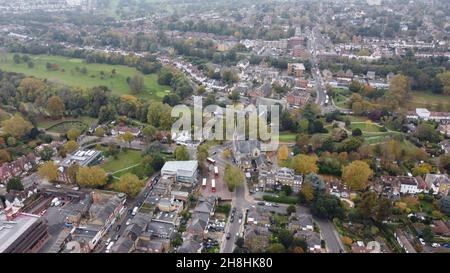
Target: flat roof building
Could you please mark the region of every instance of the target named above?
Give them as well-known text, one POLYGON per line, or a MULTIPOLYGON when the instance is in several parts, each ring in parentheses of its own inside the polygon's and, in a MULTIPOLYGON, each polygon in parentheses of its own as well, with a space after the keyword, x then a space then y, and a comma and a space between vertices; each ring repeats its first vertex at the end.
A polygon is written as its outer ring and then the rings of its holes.
POLYGON ((189 161, 169 161, 165 163, 161 170, 161 175, 171 176, 175 176, 177 182, 181 182, 195 184, 197 180, 198 162, 199 161, 193 160, 189 161))
POLYGON ((0 253, 24 253, 37 252, 48 237, 48 227, 45 219, 39 216, 30 214, 20 213, 13 218, 8 218, 5 214, 0 212, 0 253))
POLYGON ((59 165, 65 168, 75 164, 79 165, 80 167, 91 166, 96 164, 101 160, 102 156, 102 155, 101 151, 91 150, 77 150, 77 151, 71 154, 67 155, 67 156, 59 165))

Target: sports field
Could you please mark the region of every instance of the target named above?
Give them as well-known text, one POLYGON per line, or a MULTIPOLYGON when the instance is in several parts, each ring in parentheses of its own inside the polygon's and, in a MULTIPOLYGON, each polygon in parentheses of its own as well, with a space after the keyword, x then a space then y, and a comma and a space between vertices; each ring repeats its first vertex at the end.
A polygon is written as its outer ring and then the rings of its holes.
POLYGON ((79 87, 84 88, 89 88, 102 85, 108 87, 114 94, 118 95, 131 94, 127 81, 128 77, 132 78, 135 75, 141 75, 144 79, 145 90, 136 96, 143 99, 161 100, 171 88, 167 86, 162 86, 157 83, 157 74, 144 75, 139 71, 132 67, 120 65, 98 64, 88 64, 83 61, 85 60, 51 55, 29 55, 35 66, 31 68, 26 63, 22 62, 18 64, 13 62, 13 54, 8 54, 6 62, 0 62, 0 69, 13 72, 21 73, 43 79, 47 79, 50 82, 79 87), (47 69, 47 63, 56 65, 58 69, 52 70, 47 69), (82 73, 85 67, 87 73, 82 73), (115 70, 114 74, 111 72, 115 70))

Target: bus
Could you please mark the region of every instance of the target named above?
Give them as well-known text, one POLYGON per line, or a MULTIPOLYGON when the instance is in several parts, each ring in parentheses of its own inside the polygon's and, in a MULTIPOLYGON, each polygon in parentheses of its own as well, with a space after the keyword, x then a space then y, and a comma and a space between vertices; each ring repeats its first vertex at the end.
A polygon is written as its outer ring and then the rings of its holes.
POLYGON ((214 168, 214 173, 217 178, 219 175, 218 167, 216 165, 214 168))
POLYGON ((206 188, 207 180, 206 178, 203 178, 202 184, 202 188, 205 189, 206 188))
POLYGON ((209 157, 208 156, 207 160, 209 163, 214 164, 215 164, 216 161, 213 159, 209 157))
POLYGON ((212 179, 212 192, 216 192, 215 181, 215 179, 212 179))

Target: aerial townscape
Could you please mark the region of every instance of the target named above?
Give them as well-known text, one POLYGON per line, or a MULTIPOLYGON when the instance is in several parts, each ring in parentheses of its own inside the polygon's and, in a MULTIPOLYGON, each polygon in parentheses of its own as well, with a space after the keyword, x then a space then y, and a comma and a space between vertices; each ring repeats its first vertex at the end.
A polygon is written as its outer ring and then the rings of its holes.
POLYGON ((17 0, 0 2, 0 253, 403 253, 450 253, 450 0, 115 0, 17 0), (178 122, 180 106, 200 119, 200 123, 190 122, 180 132, 173 129, 178 122), (213 123, 214 130, 194 138, 198 128, 213 123), (271 139, 263 138, 261 128, 268 128, 271 139), (196 114, 198 100, 206 110, 196 114), (237 124, 244 124, 245 134, 238 133, 237 124), (252 115, 259 117, 252 127, 252 115), (228 108, 233 122, 228 122, 228 108), (228 136, 219 130, 224 126, 228 136))

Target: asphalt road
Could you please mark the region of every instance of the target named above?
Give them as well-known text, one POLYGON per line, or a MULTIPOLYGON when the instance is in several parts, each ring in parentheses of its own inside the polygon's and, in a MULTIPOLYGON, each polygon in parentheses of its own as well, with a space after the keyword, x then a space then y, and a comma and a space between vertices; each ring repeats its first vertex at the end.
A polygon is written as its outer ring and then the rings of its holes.
MULTIPOLYGON (((106 248, 105 243, 108 237, 114 239, 117 235, 122 236, 126 228, 126 222, 134 217, 129 210, 131 210, 139 204, 143 204, 146 198, 145 195, 148 194, 149 196, 152 190, 146 185, 137 196, 137 197, 131 200, 127 199, 127 201, 125 204, 125 211, 120 219, 118 219, 112 227, 110 232, 105 235, 102 241, 98 244, 96 249, 93 251, 98 253, 105 252, 106 248), (120 228, 118 230, 117 228, 120 224, 120 228)), ((160 174, 158 173, 154 174, 151 179, 160 174)))
MULTIPOLYGON (((245 199, 245 188, 243 184, 239 187, 235 189, 234 195, 232 204, 235 209, 236 207, 236 214, 232 223, 229 218, 228 224, 225 230, 226 233, 230 233, 230 239, 225 239, 222 249, 221 253, 232 253, 236 242, 237 238, 243 236, 242 232, 245 216, 246 210, 250 207, 249 203, 245 199), (242 222, 239 221, 239 214, 243 215, 242 216, 242 222), (239 236, 236 234, 239 233, 239 236)), ((231 218, 231 212, 230 215, 231 218)))

